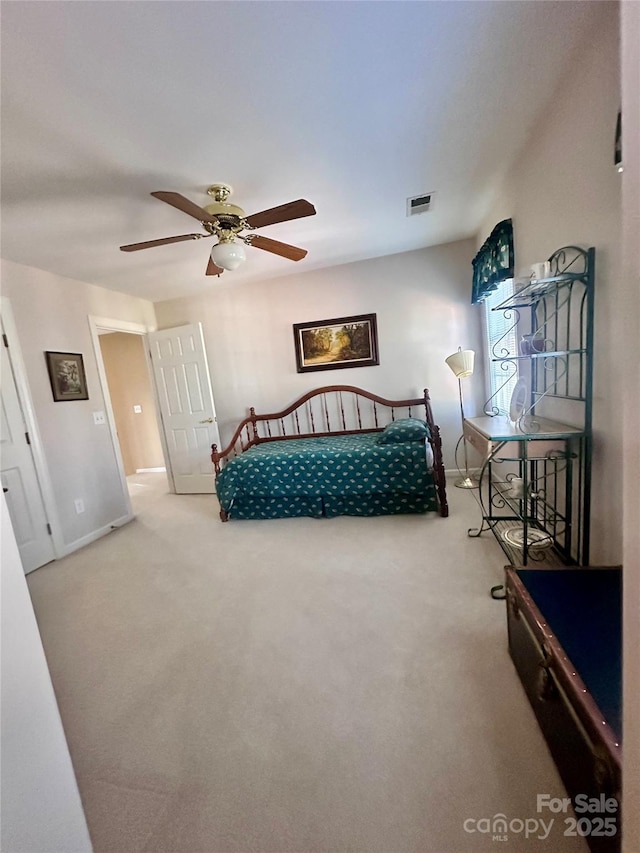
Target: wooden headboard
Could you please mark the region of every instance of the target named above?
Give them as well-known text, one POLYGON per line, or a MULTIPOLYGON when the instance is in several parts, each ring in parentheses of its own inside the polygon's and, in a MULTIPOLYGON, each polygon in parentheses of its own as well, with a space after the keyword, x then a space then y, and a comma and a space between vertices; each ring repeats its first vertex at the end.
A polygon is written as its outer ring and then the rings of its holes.
POLYGON ((434 457, 434 474, 441 511, 447 510, 444 469, 439 427, 434 422, 428 389, 424 390, 422 398, 403 400, 389 400, 355 386, 333 385, 318 388, 307 393, 283 410, 275 413, 259 414, 251 406, 249 415, 240 423, 227 447, 220 451, 213 443, 211 457, 217 475, 228 461, 253 446, 264 442, 383 431, 386 425, 399 418, 414 417, 425 420, 430 429, 430 441, 434 457))

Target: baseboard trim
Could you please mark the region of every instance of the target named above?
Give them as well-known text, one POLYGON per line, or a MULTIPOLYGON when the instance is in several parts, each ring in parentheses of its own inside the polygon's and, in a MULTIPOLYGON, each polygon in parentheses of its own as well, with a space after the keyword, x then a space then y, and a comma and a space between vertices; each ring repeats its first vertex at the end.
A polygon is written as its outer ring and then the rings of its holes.
MULTIPOLYGON (((445 469, 445 475, 448 477, 459 476, 464 476, 464 472, 462 472, 456 468, 454 469, 445 469)), ((482 468, 477 468, 469 467, 469 474, 477 476, 480 472, 482 468)))
POLYGON ((141 473, 166 473, 166 467, 151 467, 149 468, 142 468, 136 469, 136 474, 141 473))
POLYGON ((58 558, 66 556, 88 545, 116 529, 131 521, 135 518, 135 514, 131 513, 125 515, 102 527, 68 544, 64 545, 59 554, 58 558))

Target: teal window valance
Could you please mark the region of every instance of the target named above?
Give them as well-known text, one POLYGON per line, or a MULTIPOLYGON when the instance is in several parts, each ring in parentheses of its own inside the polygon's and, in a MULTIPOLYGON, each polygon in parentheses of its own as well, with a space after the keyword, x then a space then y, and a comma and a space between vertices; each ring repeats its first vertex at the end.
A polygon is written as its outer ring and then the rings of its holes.
POLYGON ((512 219, 506 219, 497 224, 490 235, 472 261, 473 269, 472 305, 483 302, 491 292, 497 289, 498 284, 505 279, 512 278, 514 274, 514 253, 512 219))

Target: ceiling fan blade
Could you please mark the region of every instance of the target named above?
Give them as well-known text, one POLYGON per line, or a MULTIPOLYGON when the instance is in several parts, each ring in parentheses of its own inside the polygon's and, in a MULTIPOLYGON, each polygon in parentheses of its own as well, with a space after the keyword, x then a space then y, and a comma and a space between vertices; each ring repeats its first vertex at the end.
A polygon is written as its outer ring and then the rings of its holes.
POLYGON ((205 210, 178 193, 166 191, 151 192, 152 196, 201 221, 206 222, 217 222, 216 217, 211 215, 205 210))
POLYGON ((196 234, 188 234, 179 236, 172 237, 137 243, 126 245, 120 247, 121 251, 127 252, 131 252, 163 245, 185 241, 198 239, 208 235, 196 234))
POLYGON ((309 202, 303 199, 298 200, 256 213, 246 218, 247 223, 254 228, 259 228, 264 226, 317 214, 314 206, 309 202))
POLYGON ((224 269, 216 265, 210 257, 207 267, 206 275, 215 275, 220 276, 224 271, 224 269))
POLYGON ((298 261, 304 258, 308 254, 306 250, 278 241, 259 235, 254 235, 250 241, 250 245, 281 256, 294 261, 298 261))

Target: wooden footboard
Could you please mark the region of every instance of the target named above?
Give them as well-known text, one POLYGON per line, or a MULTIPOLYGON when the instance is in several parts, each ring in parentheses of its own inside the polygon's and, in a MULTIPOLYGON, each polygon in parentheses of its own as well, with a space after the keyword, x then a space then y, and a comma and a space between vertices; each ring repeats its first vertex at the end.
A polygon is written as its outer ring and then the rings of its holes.
POLYGON ((424 419, 430 428, 430 439, 434 460, 434 477, 441 516, 448 517, 448 509, 440 432, 434 421, 428 389, 424 390, 422 398, 406 400, 389 400, 354 386, 333 385, 319 388, 307 393, 285 409, 277 413, 257 414, 252 406, 249 415, 240 423, 228 445, 221 451, 213 444, 211 457, 216 473, 220 473, 226 462, 253 446, 264 442, 326 436, 379 432, 390 423, 400 418, 413 417, 424 419))

